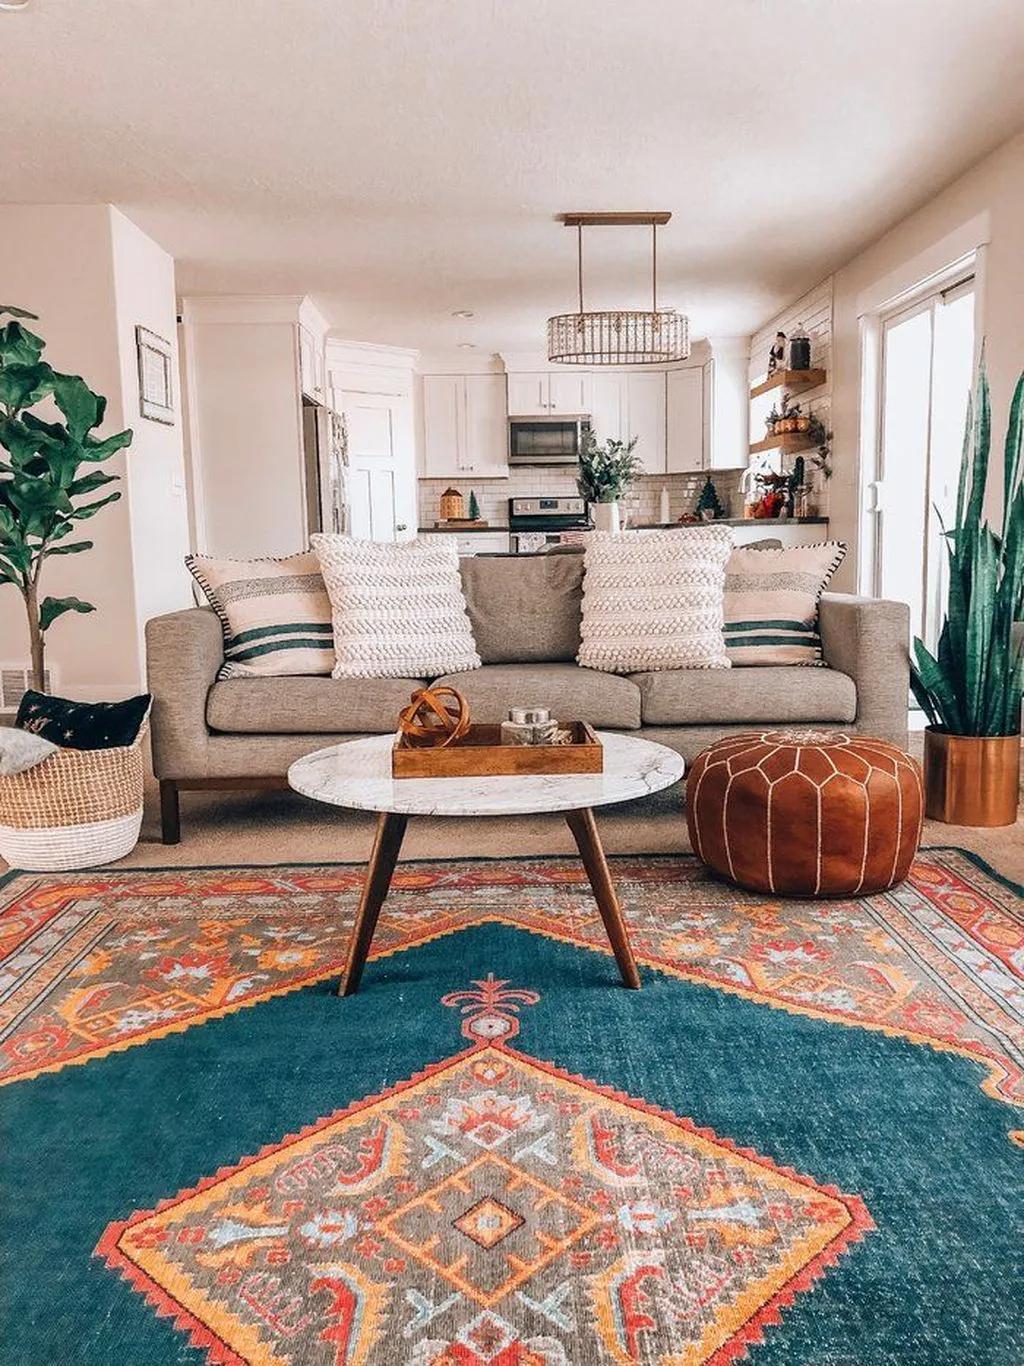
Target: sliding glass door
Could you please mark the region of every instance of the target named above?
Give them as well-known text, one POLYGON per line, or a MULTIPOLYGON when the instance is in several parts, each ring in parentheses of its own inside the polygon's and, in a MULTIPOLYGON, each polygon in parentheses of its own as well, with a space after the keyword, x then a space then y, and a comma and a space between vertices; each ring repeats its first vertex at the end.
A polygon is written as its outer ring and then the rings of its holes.
POLYGON ((954 509, 963 430, 972 375, 974 348, 974 279, 968 279, 882 318, 881 331, 878 474, 876 486, 874 593, 910 603, 912 632, 934 647, 941 622, 946 580, 942 523, 949 525, 954 509))

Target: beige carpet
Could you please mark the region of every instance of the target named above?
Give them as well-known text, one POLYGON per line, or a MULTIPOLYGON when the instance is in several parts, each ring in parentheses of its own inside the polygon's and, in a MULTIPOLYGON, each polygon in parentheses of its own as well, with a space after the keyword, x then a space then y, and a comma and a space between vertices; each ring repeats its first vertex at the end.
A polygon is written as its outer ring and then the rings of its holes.
MULTIPOLYGON (((375 821, 374 815, 327 807, 289 792, 182 793, 182 843, 165 847, 161 842, 156 784, 147 783, 145 820, 139 846, 119 867, 204 866, 364 860, 368 854, 375 821)), ((411 820, 403 848, 403 858, 503 857, 571 853, 575 848, 563 818, 555 814, 528 817, 457 819, 423 818, 411 820)), ((650 798, 600 810, 596 816, 607 853, 663 853, 689 850, 680 785, 650 798)), ((926 822, 923 845, 955 845, 977 853, 1006 877, 1024 883, 1024 820, 1001 830, 974 830, 926 822)), ((921 736, 912 736, 912 749, 920 751, 921 736)))

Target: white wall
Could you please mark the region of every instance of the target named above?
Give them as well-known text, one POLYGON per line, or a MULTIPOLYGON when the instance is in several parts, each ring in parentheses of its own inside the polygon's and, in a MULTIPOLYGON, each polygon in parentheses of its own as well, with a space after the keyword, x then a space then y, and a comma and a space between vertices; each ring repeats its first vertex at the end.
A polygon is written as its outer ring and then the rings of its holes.
POLYGON ((232 558, 284 556, 304 549, 308 541, 305 503, 297 340, 299 298, 235 298, 227 296, 183 300, 182 311, 189 385, 191 454, 201 505, 196 510, 197 551, 232 558))
MULTIPOLYGON (((836 272, 834 279, 834 311, 832 413, 835 465, 831 494, 832 532, 859 549, 861 411, 861 316, 977 247, 984 246, 983 268, 979 276, 979 304, 992 397, 994 448, 1001 450, 1013 387, 1024 364, 1024 139, 1022 132, 999 148, 836 272)), ((858 582, 858 555, 850 555, 837 578, 837 586, 849 590, 858 582)))
MULTIPOLYGON (((183 422, 180 396, 175 393, 176 419, 172 425, 141 417, 140 411, 135 328, 140 325, 169 341, 175 354, 177 346, 173 258, 115 208, 111 213, 115 302, 125 426, 131 426, 135 434, 127 459, 127 489, 134 568, 135 616, 143 653, 145 622, 151 617, 176 609, 191 602, 190 578, 183 563, 189 544, 183 461, 183 422)), ((177 354, 172 355, 172 375, 178 376, 177 354)))
MULTIPOLYGON (((108 205, 0 206, 0 297, 41 315, 34 327, 47 342, 46 357, 57 369, 79 374, 109 402, 101 436, 130 425, 135 433, 134 444, 103 467, 121 476, 122 499, 83 524, 83 535, 96 542, 92 552, 47 560, 41 584, 43 595, 75 595, 94 603, 98 611, 88 615, 66 614, 47 634, 47 660, 57 671, 57 685, 64 694, 85 699, 116 697, 138 690, 145 672, 140 627, 150 605, 161 611, 188 601, 186 584, 170 565, 180 552, 185 502, 162 499, 176 465, 181 472, 181 427, 161 428, 139 416, 134 333, 135 321, 173 338, 174 301, 171 259, 108 205), (140 517, 139 534, 133 538, 132 515, 140 517)), ((0 584, 0 662, 20 666, 28 664, 28 641, 21 600, 14 587, 0 584)))

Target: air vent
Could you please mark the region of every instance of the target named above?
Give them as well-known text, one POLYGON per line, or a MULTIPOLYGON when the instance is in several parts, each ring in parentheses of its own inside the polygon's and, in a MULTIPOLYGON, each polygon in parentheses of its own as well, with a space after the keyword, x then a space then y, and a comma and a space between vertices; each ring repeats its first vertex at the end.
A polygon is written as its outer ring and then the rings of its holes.
MULTIPOLYGON (((0 665, 0 711, 9 712, 16 711, 25 692, 32 687, 32 668, 9 665, 0 665)), ((44 689, 47 693, 52 691, 53 674, 49 668, 44 673, 44 689)))

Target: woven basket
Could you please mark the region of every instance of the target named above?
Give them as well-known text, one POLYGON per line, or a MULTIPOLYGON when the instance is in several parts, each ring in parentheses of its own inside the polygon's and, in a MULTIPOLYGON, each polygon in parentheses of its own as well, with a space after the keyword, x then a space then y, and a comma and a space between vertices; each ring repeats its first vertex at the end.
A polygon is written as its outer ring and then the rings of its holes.
POLYGON ((127 856, 137 843, 143 814, 143 743, 147 727, 143 728, 130 746, 92 750, 62 749, 23 773, 0 777, 0 855, 14 867, 30 871, 56 871, 95 867, 127 856))

